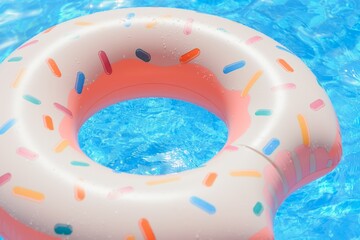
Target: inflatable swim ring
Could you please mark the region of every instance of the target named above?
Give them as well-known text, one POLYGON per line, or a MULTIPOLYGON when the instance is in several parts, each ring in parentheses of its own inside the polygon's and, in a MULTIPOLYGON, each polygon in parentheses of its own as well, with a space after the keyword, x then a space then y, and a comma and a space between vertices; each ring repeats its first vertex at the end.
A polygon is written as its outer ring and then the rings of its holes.
POLYGON ((178 239, 273 239, 272 225, 274 214, 283 200, 294 190, 332 170, 341 158, 341 142, 337 119, 329 99, 309 69, 286 48, 263 34, 237 23, 214 16, 178 9, 154 8, 137 8, 102 12, 72 20, 48 29, 22 45, 0 65, 0 103, 0 233, 10 240, 19 239, 178 239), (228 140, 224 148, 203 167, 179 173, 159 176, 141 176, 115 172, 95 163, 82 153, 77 142, 77 131, 85 120, 97 111, 111 104, 129 99, 150 96, 176 98, 192 102, 208 109, 223 119, 229 128, 228 140))

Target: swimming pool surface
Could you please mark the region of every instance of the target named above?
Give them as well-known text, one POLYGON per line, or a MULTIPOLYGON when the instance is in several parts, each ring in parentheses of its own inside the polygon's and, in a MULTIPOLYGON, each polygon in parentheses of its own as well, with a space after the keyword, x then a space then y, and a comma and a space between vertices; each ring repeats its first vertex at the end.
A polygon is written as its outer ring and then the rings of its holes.
MULTIPOLYGON (((344 153, 342 161, 336 169, 326 176, 300 189, 294 193, 283 203, 276 216, 274 224, 276 239, 307 239, 312 240, 335 239, 360 239, 360 81, 360 0, 244 0, 240 1, 230 0, 185 0, 181 1, 159 0, 116 0, 80 0, 69 1, 51 0, 0 0, 0 62, 16 48, 29 38, 51 26, 69 19, 95 12, 124 7, 155 6, 184 8, 212 14, 224 17, 246 25, 264 33, 285 45, 305 62, 313 71, 331 98, 338 116, 342 133, 344 153)), ((0 101, 6 100, 0 96, 0 101)))

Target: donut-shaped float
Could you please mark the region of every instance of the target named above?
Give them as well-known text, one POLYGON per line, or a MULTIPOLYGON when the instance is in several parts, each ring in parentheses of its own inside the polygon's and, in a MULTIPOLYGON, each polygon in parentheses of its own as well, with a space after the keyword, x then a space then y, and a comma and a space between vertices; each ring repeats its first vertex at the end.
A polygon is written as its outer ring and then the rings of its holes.
POLYGON ((185 10, 160 8, 137 8, 102 12, 72 20, 48 29, 22 45, 0 65, 0 103, 0 233, 7 239, 155 239, 273 239, 272 225, 274 214, 283 200, 294 190, 332 170, 341 158, 341 142, 337 119, 330 101, 310 70, 286 48, 268 37, 241 24, 217 17, 185 10), (77 132, 85 120, 99 110, 111 104, 129 99, 152 96, 175 98, 191 102, 206 108, 224 120, 229 130, 228 140, 224 148, 203 167, 175 174, 156 176, 141 176, 115 172, 92 161, 80 150, 77 141, 77 132))

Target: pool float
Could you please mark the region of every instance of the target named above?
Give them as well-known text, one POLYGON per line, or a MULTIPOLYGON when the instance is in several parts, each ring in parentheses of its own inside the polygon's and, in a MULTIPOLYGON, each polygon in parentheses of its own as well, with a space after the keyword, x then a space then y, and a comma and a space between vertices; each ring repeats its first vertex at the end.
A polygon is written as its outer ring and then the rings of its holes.
POLYGON ((263 34, 238 23, 217 17, 186 10, 161 8, 131 8, 98 13, 69 21, 47 29, 18 48, 0 65, 0 147, 0 233, 7 239, 185 239, 274 239, 272 219, 281 202, 294 190, 332 170, 341 158, 341 141, 337 119, 330 101, 312 73, 291 51, 263 34), (115 172, 92 161, 80 150, 77 141, 77 132, 86 119, 97 111, 111 104, 129 99, 151 96, 174 98, 192 102, 205 108, 216 114, 226 122, 229 132, 227 143, 221 151, 203 167, 175 174, 156 176, 142 176, 115 172))

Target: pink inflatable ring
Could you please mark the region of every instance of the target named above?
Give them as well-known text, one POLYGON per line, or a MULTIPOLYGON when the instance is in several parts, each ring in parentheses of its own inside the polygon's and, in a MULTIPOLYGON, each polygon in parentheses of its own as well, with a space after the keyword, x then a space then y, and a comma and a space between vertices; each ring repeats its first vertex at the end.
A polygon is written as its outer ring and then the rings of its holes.
POLYGON ((18 48, 0 65, 0 112, 0 234, 9 240, 20 239, 80 239, 85 240, 128 239, 273 239, 273 218, 281 202, 294 190, 332 170, 341 158, 341 142, 336 115, 326 94, 308 68, 286 48, 268 37, 241 24, 217 17, 186 10, 159 8, 137 8, 102 12, 65 22, 41 33, 18 48), (99 110, 111 104, 129 99, 151 96, 166 97, 189 101, 208 109, 226 121, 229 132, 228 140, 225 146, 205 167, 170 175, 146 176, 119 174, 92 161, 78 147, 77 132, 85 120, 99 110))

